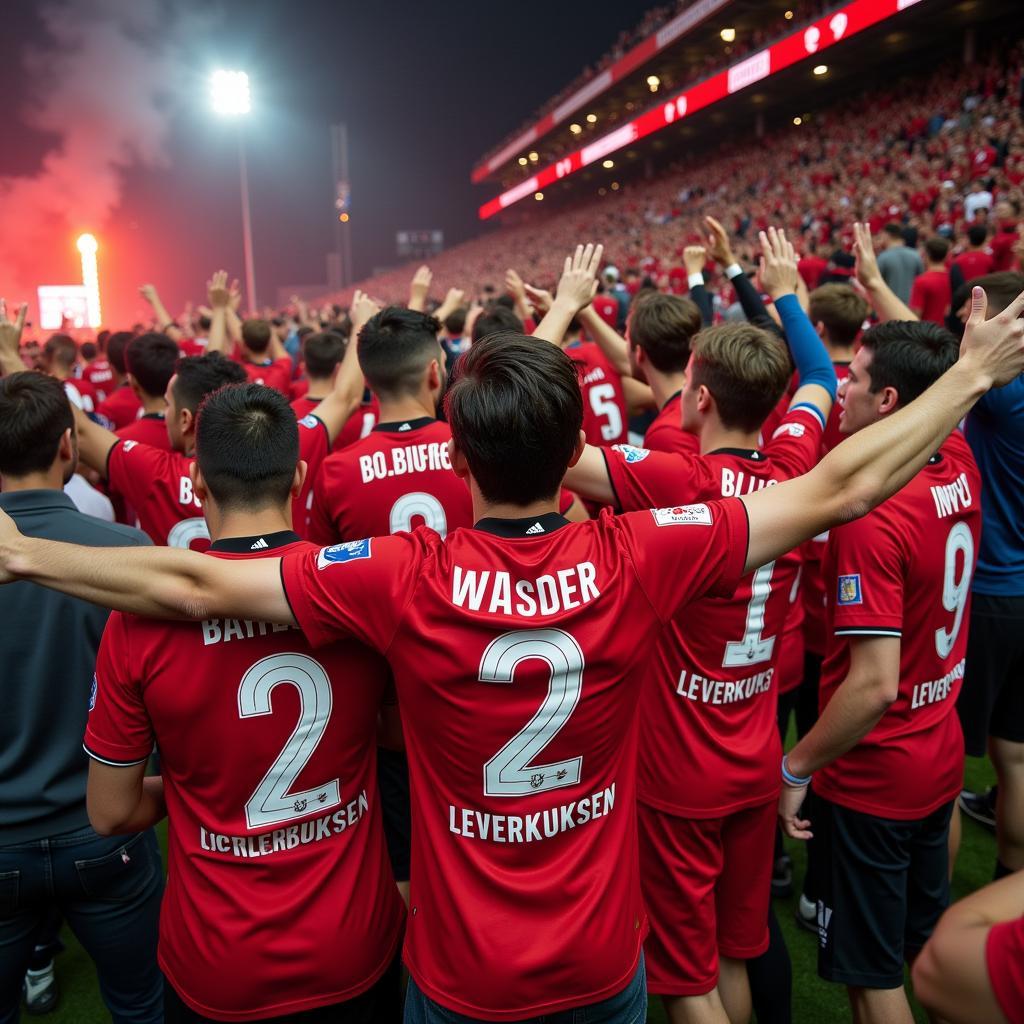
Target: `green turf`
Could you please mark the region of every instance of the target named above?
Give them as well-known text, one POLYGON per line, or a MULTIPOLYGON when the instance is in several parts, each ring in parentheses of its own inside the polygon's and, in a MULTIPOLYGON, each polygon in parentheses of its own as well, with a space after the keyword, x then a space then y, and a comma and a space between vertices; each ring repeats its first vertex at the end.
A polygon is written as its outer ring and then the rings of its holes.
MULTIPOLYGON (((794 1024, 819 1024, 823 1021, 838 1022, 850 1020, 845 993, 841 987, 819 980, 816 971, 816 938, 794 924, 795 894, 792 899, 775 901, 775 909, 785 935, 793 966, 794 1024)), ((66 927, 62 936, 68 949, 57 958, 57 973, 62 993, 61 1001, 55 1012, 39 1019, 50 1024, 101 1024, 111 1021, 100 998, 91 961, 66 927)), ((955 899, 990 882, 995 858, 994 840, 989 833, 965 818, 963 825, 963 836, 953 884, 955 899)), ((990 764, 985 759, 968 759, 966 777, 968 788, 981 791, 993 783, 994 777, 990 764)), ((788 842, 794 860, 796 880, 802 879, 804 856, 802 843, 788 842)), ((653 1022, 666 1021, 659 1001, 652 998, 648 1019, 653 1022)), ((166 855, 165 825, 157 831, 166 855)), ((916 1019, 924 1024, 928 1018, 915 1006, 916 1019)))

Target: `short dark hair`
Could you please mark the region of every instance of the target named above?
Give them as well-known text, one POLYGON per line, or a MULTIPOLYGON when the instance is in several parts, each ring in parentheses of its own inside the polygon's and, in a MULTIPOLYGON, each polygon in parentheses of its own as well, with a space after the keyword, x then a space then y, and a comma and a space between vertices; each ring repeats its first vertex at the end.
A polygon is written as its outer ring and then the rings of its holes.
POLYGON ((358 356, 360 367, 371 389, 376 393, 390 397, 416 394, 420 389, 424 372, 432 360, 441 360, 442 356, 437 337, 440 325, 436 318, 421 312, 397 306, 389 306, 374 315, 361 329, 358 339, 358 356))
POLYGON ((219 351, 198 356, 180 358, 175 369, 176 377, 173 390, 176 403, 182 408, 186 408, 195 414, 204 397, 226 384, 243 383, 248 379, 244 368, 237 362, 227 359, 219 351))
POLYGON ((464 455, 483 496, 489 501, 523 506, 557 494, 578 440, 583 420, 583 401, 576 366, 565 352, 549 343, 517 333, 501 331, 474 344, 458 362, 454 380, 446 396, 445 409, 455 443, 464 455))
POLYGON ((988 232, 987 226, 983 224, 971 224, 967 230, 967 237, 970 245, 975 246, 979 246, 983 244, 987 238, 988 232))
POLYGON ((904 239, 903 227, 899 223, 893 222, 889 222, 883 228, 883 232, 893 238, 904 239))
POLYGON ((303 347, 303 357, 307 376, 312 379, 325 379, 330 377, 343 358, 346 347, 346 340, 341 334, 331 331, 312 333, 305 339, 303 347))
POLYGON ((271 338, 271 326, 266 320, 258 319, 245 319, 241 327, 242 340, 251 351, 258 353, 264 353, 269 346, 271 338))
POLYGON ((940 236, 932 236, 925 241, 924 247, 929 259, 934 263, 943 262, 946 258, 950 249, 950 241, 940 236))
POLYGON ((642 349, 654 368, 663 373, 677 373, 684 370, 689 359, 691 339, 700 331, 702 324, 700 311, 692 300, 668 294, 653 293, 639 302, 635 302, 630 314, 628 331, 630 344, 642 349))
POLYGON ((988 314, 989 318, 1003 311, 1024 289, 1024 273, 1013 271, 999 271, 975 279, 958 289, 959 302, 954 300, 953 309, 958 310, 970 295, 973 287, 981 287, 986 291, 988 314))
POLYGON ((454 336, 460 336, 464 330, 467 316, 467 311, 464 307, 456 308, 456 309, 445 318, 444 323, 444 327, 448 334, 454 336))
POLYGON ((212 318, 208 315, 204 314, 200 314, 197 318, 198 327, 202 330, 209 331, 212 325, 212 318))
POLYGON ((781 399, 790 380, 792 367, 787 347, 775 334, 749 323, 737 322, 718 325, 704 329, 692 341, 691 385, 695 388, 703 384, 714 398, 720 420, 725 427, 751 432, 759 428, 781 399))
POLYGON ((473 344, 492 333, 507 332, 521 334, 524 328, 523 323, 513 310, 496 302, 486 309, 476 320, 473 327, 472 338, 473 344))
POLYGON ((54 464, 62 434, 74 425, 73 413, 62 383, 50 376, 36 371, 14 372, 0 380, 0 474, 13 477, 22 477, 35 472, 45 472, 54 464))
POLYGON ((251 509, 281 506, 288 500, 299 456, 298 428, 294 413, 284 396, 275 389, 256 383, 226 385, 209 394, 198 407, 196 429, 196 460, 205 485, 220 508, 251 509))
POLYGON ((808 316, 813 324, 822 323, 827 331, 829 341, 838 346, 848 346, 852 345, 870 311, 869 303, 849 285, 835 282, 822 285, 812 291, 809 296, 808 316))
POLYGON ((87 361, 91 361, 96 358, 99 352, 98 346, 96 342, 85 341, 80 345, 80 353, 83 359, 87 361))
POLYGON ((873 326, 863 336, 861 345, 873 354, 869 369, 871 393, 876 393, 885 387, 892 387, 897 391, 899 405, 904 406, 918 397, 957 361, 960 343, 947 329, 931 322, 893 320, 873 326))
POLYGON ((119 331, 111 334, 108 338, 106 352, 108 360, 118 374, 124 375, 127 371, 125 353, 128 346, 134 336, 133 332, 125 331, 119 331))
POLYGON ((64 333, 55 333, 48 338, 43 348, 46 364, 50 365, 55 362, 63 365, 66 369, 70 369, 75 363, 78 353, 78 345, 72 337, 64 333))
POLYGON ((174 373, 180 354, 177 344, 165 334, 158 332, 148 332, 131 338, 124 352, 124 359, 128 373, 132 374, 140 389, 147 395, 153 397, 162 397, 165 393, 169 382, 174 373))

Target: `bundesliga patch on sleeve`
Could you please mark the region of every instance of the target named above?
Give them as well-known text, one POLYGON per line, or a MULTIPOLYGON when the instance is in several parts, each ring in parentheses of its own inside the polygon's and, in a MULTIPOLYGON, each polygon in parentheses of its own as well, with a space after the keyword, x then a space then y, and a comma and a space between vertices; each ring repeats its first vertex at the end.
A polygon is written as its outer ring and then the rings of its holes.
POLYGON ((319 421, 314 415, 310 414, 304 417, 299 421, 299 425, 311 430, 316 427, 319 421))
POLYGON ((134 440, 125 440, 122 446, 125 453, 129 452, 138 445, 139 442, 134 440))
POLYGON ((90 712, 95 708, 96 704, 98 689, 98 681, 95 672, 92 679, 88 708, 90 712))
POLYGON ((861 577, 859 573, 839 576, 838 581, 837 604, 841 606, 859 605, 863 603, 861 585, 861 577))
POLYGON ((696 504, 651 510, 657 526, 686 525, 712 525, 712 518, 709 507, 704 504, 696 504))
POLYGON ((649 450, 626 444, 612 445, 612 449, 621 453, 624 457, 626 464, 632 464, 639 463, 648 457, 650 453, 649 450))
POLYGON ((371 537, 360 540, 341 543, 321 549, 318 554, 317 565, 318 569, 322 570, 333 564, 342 564, 361 559, 367 559, 371 557, 371 537))
POLYGON ((797 422, 788 422, 779 426, 772 435, 772 440, 781 436, 786 435, 798 438, 804 436, 806 432, 804 424, 797 422))

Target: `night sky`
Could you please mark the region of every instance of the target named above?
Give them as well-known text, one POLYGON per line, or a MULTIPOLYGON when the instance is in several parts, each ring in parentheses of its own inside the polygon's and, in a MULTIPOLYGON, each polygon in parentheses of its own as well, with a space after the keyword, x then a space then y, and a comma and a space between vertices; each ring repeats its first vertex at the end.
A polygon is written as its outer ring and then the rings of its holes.
MULTIPOLYGON (((324 255, 334 244, 328 124, 344 120, 349 128, 353 247, 357 277, 395 262, 394 233, 401 228, 442 228, 449 245, 477 233, 476 206, 498 189, 468 184, 471 164, 610 46, 620 30, 636 24, 650 3, 624 2, 599 8, 583 0, 524 0, 514 5, 448 0, 444 4, 226 0, 216 6, 147 0, 184 34, 183 55, 167 105, 169 130, 163 148, 167 163, 161 168, 130 167, 108 225, 55 223, 13 241, 32 255, 34 284, 77 280, 73 239, 78 230, 93 229, 101 241, 101 280, 108 322, 142 312, 134 287, 149 279, 158 285, 173 313, 186 298, 201 299, 206 276, 221 265, 242 277, 237 161, 233 128, 207 110, 207 73, 216 66, 245 68, 252 82, 254 111, 245 126, 252 198, 257 280, 261 301, 274 301, 279 286, 325 281, 324 255)), ((0 148, 0 176, 33 175, 59 137, 42 132, 25 111, 30 96, 61 72, 63 52, 51 49, 40 66, 25 69, 24 49, 48 44, 37 3, 5 3, 5 30, 0 40, 0 95, 4 100, 4 143, 0 148)), ((81 17, 91 8, 129 11, 137 0, 83 0, 55 5, 81 17)), ((106 75, 107 61, 98 60, 86 77, 106 75)), ((10 199, 0 191, 0 218, 9 213, 10 199)), ((108 128, 117 110, 98 113, 108 128)), ((0 271, 0 294, 11 286, 0 271)))

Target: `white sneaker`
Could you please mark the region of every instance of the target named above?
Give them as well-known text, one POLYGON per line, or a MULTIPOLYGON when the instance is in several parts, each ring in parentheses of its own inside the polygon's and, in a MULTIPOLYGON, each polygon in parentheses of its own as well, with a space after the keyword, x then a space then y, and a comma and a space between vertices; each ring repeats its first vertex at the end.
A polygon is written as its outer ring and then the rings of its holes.
POLYGON ((801 892, 795 911, 795 919, 797 924, 803 928, 816 934, 818 934, 817 903, 810 900, 801 892))
POLYGON ((59 997, 59 992, 55 976, 54 965, 52 959, 47 966, 39 970, 30 970, 26 972, 23 985, 26 1011, 32 1015, 40 1015, 50 1013, 56 1007, 59 997))

